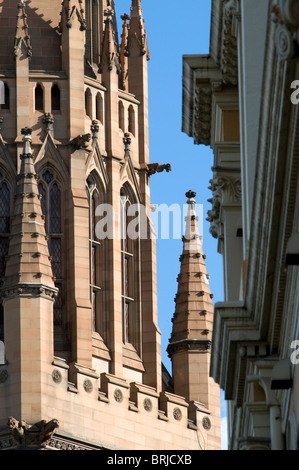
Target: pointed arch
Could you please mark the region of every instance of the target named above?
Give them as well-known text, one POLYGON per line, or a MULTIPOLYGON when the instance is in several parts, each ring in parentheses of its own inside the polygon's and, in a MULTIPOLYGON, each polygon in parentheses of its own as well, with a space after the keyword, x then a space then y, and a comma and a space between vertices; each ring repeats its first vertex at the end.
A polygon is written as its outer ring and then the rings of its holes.
POLYGON ((124 106, 122 102, 123 101, 119 101, 118 105, 119 121, 119 127, 124 133, 125 127, 124 110, 124 106))
POLYGON ((51 88, 51 106, 52 112, 55 111, 60 111, 61 107, 60 100, 60 90, 59 86, 55 83, 54 83, 51 88))
POLYGON ((92 118, 92 94, 90 88, 87 88, 85 91, 85 113, 91 120, 92 118))
POLYGON ((100 181, 96 172, 94 171, 88 175, 86 183, 86 188, 89 205, 89 241, 90 251, 89 255, 90 263, 90 298, 92 310, 92 331, 99 334, 107 345, 109 341, 109 318, 107 304, 105 279, 106 265, 107 240, 99 236, 97 225, 101 219, 101 215, 100 204, 105 203, 105 195, 103 186, 100 181))
POLYGON ((38 83, 37 83, 34 90, 34 97, 35 111, 41 111, 41 113, 44 109, 44 89, 42 85, 38 83))
POLYGON ((105 193, 109 182, 109 178, 107 172, 103 157, 102 157, 98 143, 96 142, 92 152, 90 152, 88 157, 86 161, 86 174, 87 176, 92 173, 96 174, 104 193, 105 193))
POLYGON ((35 164, 37 173, 40 173, 41 169, 47 166, 53 169, 58 176, 58 180, 62 182, 65 185, 69 177, 69 173, 62 156, 59 151, 53 140, 53 137, 48 133, 35 159, 35 164))
POLYGON ((104 124, 104 104, 102 95, 99 91, 96 96, 96 119, 102 124, 104 124))
POLYGON ((138 273, 140 272, 140 241, 138 237, 133 236, 130 226, 134 221, 134 214, 130 210, 131 206, 137 203, 132 187, 129 183, 125 183, 122 187, 120 192, 121 210, 120 219, 121 229, 121 246, 122 268, 122 308, 123 330, 123 340, 124 344, 129 344, 133 345, 139 355, 141 354, 141 325, 140 292, 140 281, 138 273))
POLYGON ((132 105, 130 105, 128 109, 128 130, 134 137, 135 135, 136 130, 135 127, 136 127, 135 120, 135 113, 134 109, 132 105))
MULTIPOLYGON (((39 168, 38 175, 38 186, 47 237, 52 269, 55 285, 58 289, 58 294, 55 300, 53 308, 54 338, 54 346, 55 354, 61 357, 66 353, 61 351, 61 336, 67 337, 67 325, 66 298, 67 294, 66 283, 66 275, 65 244, 64 232, 65 232, 64 222, 65 218, 64 189, 64 184, 60 174, 53 165, 48 163, 39 168)), ((68 343, 65 340, 63 348, 68 343)))

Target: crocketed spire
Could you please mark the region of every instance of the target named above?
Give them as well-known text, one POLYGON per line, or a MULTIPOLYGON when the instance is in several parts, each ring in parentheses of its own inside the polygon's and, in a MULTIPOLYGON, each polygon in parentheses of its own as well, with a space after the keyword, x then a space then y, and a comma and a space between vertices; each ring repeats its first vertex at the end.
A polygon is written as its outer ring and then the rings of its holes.
POLYGON ((56 292, 54 284, 42 211, 36 176, 30 144, 31 140, 31 128, 22 129, 23 139, 23 151, 21 155, 21 167, 20 172, 17 178, 17 187, 14 205, 14 212, 11 225, 11 236, 4 284, 4 288, 8 288, 11 286, 18 286, 29 287, 37 284, 46 286, 56 292))
MULTIPOLYGON (((186 193, 188 208, 185 233, 183 237, 183 252, 180 258, 181 266, 178 278, 178 287, 175 302, 175 312, 173 318, 173 329, 167 350, 172 361, 174 377, 180 377, 184 367, 184 380, 174 380, 174 393, 185 396, 187 400, 192 400, 205 402, 205 398, 199 395, 198 380, 194 380, 191 376, 197 368, 204 353, 208 353, 210 349, 212 336, 213 310, 212 296, 209 285, 209 277, 206 270, 205 257, 202 250, 202 240, 198 227, 198 218, 195 211, 195 199, 196 193, 191 190, 186 193)), ((205 382, 208 378, 208 373, 205 382)))

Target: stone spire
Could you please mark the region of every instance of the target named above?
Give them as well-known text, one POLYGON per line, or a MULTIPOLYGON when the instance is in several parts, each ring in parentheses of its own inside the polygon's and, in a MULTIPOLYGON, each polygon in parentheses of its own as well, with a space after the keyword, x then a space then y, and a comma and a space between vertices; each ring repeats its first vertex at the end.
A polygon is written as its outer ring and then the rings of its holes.
POLYGON ((186 192, 188 208, 185 233, 183 240, 183 252, 180 258, 181 264, 180 273, 178 277, 178 288, 175 300, 176 305, 173 320, 173 329, 167 351, 172 361, 174 382, 174 393, 185 397, 187 401, 198 401, 208 405, 208 388, 203 386, 208 384, 209 376, 209 356, 212 336, 213 310, 212 297, 209 286, 209 277, 206 270, 205 257, 202 250, 201 237, 198 227, 198 218, 195 211, 195 199, 196 193, 192 191, 186 192))
POLYGON ((114 10, 110 8, 104 12, 106 17, 104 24, 103 42, 102 47, 102 51, 100 65, 100 73, 110 72, 114 70, 118 73, 120 72, 120 65, 119 56, 118 43, 113 19, 114 15, 114 10))
POLYGON ((22 48, 25 48, 27 56, 30 58, 32 54, 31 40, 30 39, 27 19, 27 15, 25 9, 25 4, 23 0, 20 0, 18 4, 17 22, 16 27, 15 37, 14 44, 14 52, 15 56, 20 56, 22 48))
POLYGON ((128 91, 128 51, 127 53, 128 37, 129 27, 128 20, 130 19, 129 15, 125 14, 120 17, 123 21, 123 26, 121 39, 120 52, 121 71, 122 79, 122 88, 126 91, 128 91))
POLYGON ((143 15, 141 4, 141 0, 132 0, 131 12, 130 17, 130 27, 128 37, 128 51, 130 55, 131 51, 135 44, 139 50, 141 55, 146 55, 148 61, 150 57, 148 46, 147 36, 144 24, 144 20, 143 15))
POLYGON ((14 212, 11 227, 11 236, 4 285, 4 290, 8 291, 16 286, 22 289, 32 288, 45 286, 53 295, 57 292, 54 284, 42 212, 39 193, 37 183, 37 177, 35 172, 30 144, 31 140, 31 129, 26 128, 22 129, 23 139, 23 152, 21 156, 21 167, 17 182, 17 187, 14 206, 14 212))

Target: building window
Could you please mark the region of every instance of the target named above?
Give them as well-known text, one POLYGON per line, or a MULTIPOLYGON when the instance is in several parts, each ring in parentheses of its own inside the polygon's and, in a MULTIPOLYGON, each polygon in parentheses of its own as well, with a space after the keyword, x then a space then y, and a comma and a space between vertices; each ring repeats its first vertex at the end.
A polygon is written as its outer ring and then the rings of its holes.
POLYGON ((122 102, 120 100, 118 105, 119 111, 119 128, 124 132, 125 127, 124 120, 124 107, 122 102))
MULTIPOLYGON (((6 258, 8 254, 9 243, 10 223, 10 211, 11 205, 10 200, 11 196, 9 187, 2 174, 0 172, 0 287, 5 274, 6 262, 6 258)), ((3 308, 2 304, 0 304, 0 341, 4 341, 4 315, 3 308)))
POLYGON ((121 191, 121 244, 122 266, 122 302, 123 324, 123 342, 132 344, 139 353, 140 342, 140 309, 138 308, 139 288, 138 274, 139 270, 138 266, 139 260, 139 240, 130 236, 129 225, 132 219, 129 209, 134 200, 127 188, 123 187, 121 191))
POLYGON ((51 88, 51 104, 52 112, 55 111, 60 111, 60 89, 57 84, 53 84, 53 85, 51 88))
POLYGON ((44 107, 44 96, 43 87, 39 84, 37 84, 35 88, 35 110, 39 111, 43 111, 44 107))
POLYGON ((135 112, 132 105, 130 105, 128 109, 128 123, 129 123, 128 127, 128 131, 134 136, 135 136, 135 112))
POLYGON ((90 297, 92 309, 92 331, 99 333, 106 343, 108 340, 108 327, 107 314, 104 308, 103 288, 104 276, 103 276, 105 264, 105 241, 97 238, 96 233, 96 225, 100 219, 96 214, 96 210, 98 206, 102 201, 101 191, 100 190, 96 179, 92 174, 88 176, 87 185, 87 194, 89 202, 89 233, 90 255, 90 297))
POLYGON ((98 0, 85 0, 85 5, 86 27, 86 40, 85 57, 90 63, 94 63, 98 65, 99 61, 99 4, 98 0))
POLYGON ((7 83, 4 83, 4 104, 3 102, 0 106, 1 109, 4 109, 9 110, 10 108, 10 91, 8 86, 7 83))
POLYGON ((92 94, 89 88, 87 88, 85 92, 85 111, 86 115, 90 117, 91 120, 92 118, 92 94))
POLYGON ((102 125, 103 123, 103 107, 104 109, 103 103, 103 99, 101 93, 97 93, 96 100, 96 119, 101 122, 102 125))
POLYGON ((48 243, 53 275, 55 279, 55 285, 59 290, 55 301, 53 310, 54 316, 54 325, 63 325, 63 309, 64 287, 62 244, 63 240, 62 229, 62 211, 61 192, 60 185, 53 171, 45 170, 47 171, 42 172, 39 184, 39 191, 41 198, 41 206, 43 214, 45 218, 45 229, 48 236, 48 243))

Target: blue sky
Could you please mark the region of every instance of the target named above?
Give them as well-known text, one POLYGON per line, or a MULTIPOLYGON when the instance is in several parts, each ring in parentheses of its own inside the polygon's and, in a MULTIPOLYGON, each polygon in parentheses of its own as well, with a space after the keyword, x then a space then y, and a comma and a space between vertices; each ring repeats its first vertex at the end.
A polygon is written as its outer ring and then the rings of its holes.
MULTIPOLYGON (((210 286, 215 302, 223 300, 223 281, 222 258, 217 252, 217 241, 209 234, 209 223, 205 220, 207 212, 212 206, 207 201, 211 196, 209 181, 212 177, 213 153, 209 147, 194 145, 193 140, 181 131, 182 113, 182 56, 189 54, 205 54, 209 53, 211 0, 189 0, 183 4, 180 0, 164 0, 160 2, 151 0, 142 0, 142 5, 151 58, 148 64, 149 78, 149 118, 150 140, 150 163, 170 163, 173 170, 169 173, 165 172, 151 176, 151 200, 152 204, 186 204, 185 194, 190 188, 197 193, 196 202, 203 205, 203 249, 207 257, 206 261, 207 271, 210 275, 210 286)), ((170 372, 171 364, 166 351, 172 327, 171 319, 175 308, 174 298, 177 290, 177 278, 180 268, 179 258, 182 251, 182 241, 177 239, 166 240, 157 238, 157 258, 158 304, 159 326, 162 332, 162 360, 170 372)), ((116 2, 117 15, 130 12, 131 0, 121 0, 116 2)), ((223 415, 225 415, 225 408, 222 400, 223 415)))

